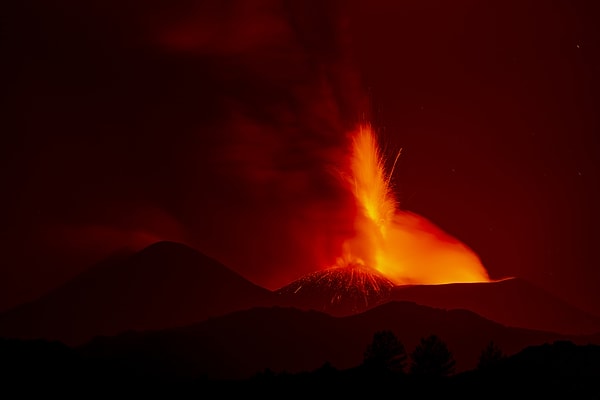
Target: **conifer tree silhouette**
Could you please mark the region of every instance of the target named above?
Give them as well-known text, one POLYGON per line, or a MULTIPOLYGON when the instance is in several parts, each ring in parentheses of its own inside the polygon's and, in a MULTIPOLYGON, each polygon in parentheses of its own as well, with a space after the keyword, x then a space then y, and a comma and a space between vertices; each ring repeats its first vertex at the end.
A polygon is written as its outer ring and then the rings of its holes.
POLYGON ((454 374, 455 361, 445 342, 440 339, 437 335, 432 335, 421 338, 419 343, 411 354, 411 360, 410 371, 413 375, 425 377, 436 378, 448 376, 454 374))
POLYGON ((372 342, 368 346, 364 354, 363 365, 376 370, 386 370, 392 372, 403 373, 406 367, 407 357, 404 345, 392 331, 388 330, 382 330, 374 333, 372 342))

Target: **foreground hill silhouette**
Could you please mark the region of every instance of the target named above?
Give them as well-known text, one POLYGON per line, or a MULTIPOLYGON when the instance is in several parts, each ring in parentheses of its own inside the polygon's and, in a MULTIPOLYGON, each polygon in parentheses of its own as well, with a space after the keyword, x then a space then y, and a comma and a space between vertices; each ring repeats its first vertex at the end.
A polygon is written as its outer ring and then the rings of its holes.
MULTIPOLYGON (((254 393, 277 398, 292 395, 330 395, 334 396, 363 394, 372 397, 382 397, 398 391, 402 398, 433 398, 433 396, 472 395, 476 398, 505 398, 509 396, 529 394, 537 398, 543 395, 553 399, 558 394, 571 398, 597 398, 600 393, 596 384, 600 376, 600 345, 578 345, 570 341, 560 341, 527 347, 484 368, 472 369, 439 379, 414 376, 410 372, 397 374, 375 373, 361 364, 341 369, 326 363, 314 369, 296 373, 277 373, 265 370, 246 379, 215 380, 204 377, 178 375, 178 379, 169 382, 157 380, 154 374, 122 368, 113 368, 123 361, 115 354, 102 360, 88 357, 78 349, 71 348, 60 343, 38 340, 0 339, 0 370, 4 392, 17 389, 21 395, 37 394, 80 395, 92 391, 97 395, 113 395, 117 391, 122 394, 149 395, 165 394, 170 398, 213 395, 249 395, 254 393)), ((163 364, 162 374, 172 366, 163 364)))
POLYGON ((88 358, 104 362, 117 360, 112 368, 121 368, 129 374, 149 375, 158 380, 203 377, 211 379, 245 379, 267 368, 276 373, 282 372, 295 373, 313 370, 328 362, 337 369, 351 368, 361 363, 363 354, 375 331, 392 330, 409 350, 416 346, 421 337, 435 333, 447 343, 455 358, 457 372, 475 368, 481 350, 493 339, 507 354, 512 354, 528 346, 566 339, 586 343, 591 339, 565 336, 553 333, 506 327, 464 310, 441 310, 406 302, 391 302, 376 307, 363 313, 345 317, 334 317, 317 311, 305 311, 287 307, 262 307, 235 312, 225 316, 212 318, 189 327, 151 332, 129 332, 113 337, 98 337, 79 349, 88 358))
POLYGON ((556 341, 540 345, 530 346, 487 367, 473 369, 443 378, 428 378, 407 374, 374 374, 362 365, 355 367, 341 370, 325 365, 308 373, 294 374, 260 374, 250 379, 238 383, 237 388, 265 393, 266 389, 287 390, 294 388, 295 392, 310 395, 316 392, 329 394, 336 397, 342 394, 363 395, 373 398, 386 398, 396 392, 400 398, 447 398, 457 396, 464 398, 484 398, 503 399, 512 397, 551 398, 599 398, 600 394, 597 383, 600 378, 600 345, 578 345, 570 341, 556 341))
POLYGON ((98 335, 112 335, 129 330, 161 329, 187 325, 201 321, 207 318, 254 306, 275 304, 272 292, 250 282, 214 260, 183 244, 165 241, 156 243, 132 255, 105 260, 61 287, 35 301, 19 306, 0 315, 0 337, 58 340, 70 345, 81 344, 98 335))

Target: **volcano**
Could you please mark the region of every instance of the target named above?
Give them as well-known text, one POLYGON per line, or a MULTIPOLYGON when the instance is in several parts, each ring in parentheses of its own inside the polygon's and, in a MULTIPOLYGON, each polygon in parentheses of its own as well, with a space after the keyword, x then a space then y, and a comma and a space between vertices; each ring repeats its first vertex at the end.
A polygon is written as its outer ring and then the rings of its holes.
POLYGON ((354 263, 346 266, 334 267, 308 274, 275 291, 281 297, 283 302, 293 304, 298 308, 319 310, 335 316, 343 316, 361 312, 388 300, 392 289, 395 286, 393 282, 373 269, 358 263, 354 263))

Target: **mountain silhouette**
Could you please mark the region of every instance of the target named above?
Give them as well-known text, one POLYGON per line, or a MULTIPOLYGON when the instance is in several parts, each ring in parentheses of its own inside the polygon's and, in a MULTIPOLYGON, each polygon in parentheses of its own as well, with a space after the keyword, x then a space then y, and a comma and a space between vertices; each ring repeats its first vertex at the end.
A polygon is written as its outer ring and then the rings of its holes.
POLYGON ((363 354, 375 331, 391 329, 404 344, 408 351, 412 350, 423 336, 436 334, 447 343, 456 360, 457 372, 475 368, 481 351, 492 339, 507 354, 515 353, 527 346, 559 340, 578 339, 554 333, 507 327, 486 319, 466 310, 444 310, 423 306, 410 302, 389 302, 359 314, 343 317, 334 317, 325 313, 288 307, 261 307, 234 312, 224 316, 212 318, 188 327, 150 332, 129 332, 113 337, 98 337, 79 348, 84 357, 104 362, 117 359, 116 368, 120 368, 126 373, 142 374, 157 379, 175 379, 201 377, 212 379, 244 379, 267 369, 276 373, 295 373, 314 370, 327 363, 338 369, 352 368, 362 362, 363 354))
POLYGON ((254 284, 212 259, 181 243, 162 241, 153 244, 134 254, 121 257, 112 257, 96 265, 69 282, 35 301, 18 306, 0 315, 0 336, 12 338, 58 340, 69 345, 79 345, 98 335, 112 335, 129 330, 142 330, 161 329, 187 325, 201 321, 207 318, 250 307, 262 305, 273 305, 276 299, 272 292, 254 284))
MULTIPOLYGON (((407 327, 420 326, 433 318, 431 308, 448 311, 455 318, 468 311, 502 325, 536 331, 554 332, 565 335, 586 335, 595 340, 600 329, 598 318, 584 313, 552 295, 521 279, 510 279, 497 282, 435 285, 394 286, 385 278, 359 266, 334 268, 309 274, 276 291, 268 290, 253 283, 211 258, 181 243, 164 241, 155 243, 134 254, 122 254, 108 258, 52 292, 32 302, 21 305, 0 315, 0 337, 11 338, 58 340, 70 346, 81 345, 98 336, 112 336, 128 331, 162 330, 193 325, 214 317, 226 318, 229 313, 260 307, 286 307, 301 310, 314 310, 329 316, 368 319, 371 314, 364 311, 382 312, 380 306, 390 302, 405 301, 428 307, 417 308, 406 306, 402 310, 402 324, 397 327, 411 344, 418 340, 407 327)), ((372 330, 398 320, 398 315, 390 315, 390 322, 383 318, 363 322, 366 328, 354 327, 348 329, 362 331, 367 339, 372 330)), ((305 332, 304 338, 317 335, 321 328, 307 321, 315 332, 305 332)), ((465 325, 468 335, 474 336, 480 327, 471 327, 470 322, 465 325)), ((465 349, 466 359, 474 362, 476 347, 469 352, 465 349)), ((288 310, 283 316, 296 315, 303 319, 309 315, 288 310)), ((247 324, 253 327, 262 323, 248 317, 247 324)), ((518 346, 513 346, 508 342, 512 349, 530 343, 518 340, 518 346)), ((235 328, 243 331, 251 329, 240 324, 235 328)), ((343 329, 338 332, 339 337, 347 337, 343 329)), ((481 331, 480 337, 494 336, 481 331)), ((339 360, 342 364, 350 365, 343 357, 339 360)), ((437 325, 428 330, 435 334, 437 325)), ((297 332, 305 331, 300 323, 297 332)), ((285 326, 297 324, 290 320, 285 326)), ((490 325, 482 324, 482 330, 490 325)))
POLYGON ((467 309, 484 317, 508 326, 578 335, 600 333, 600 318, 582 311, 550 293, 523 279, 517 277, 493 282, 477 283, 458 283, 438 285, 395 286, 390 293, 390 300, 412 301, 427 306, 448 309, 467 309))

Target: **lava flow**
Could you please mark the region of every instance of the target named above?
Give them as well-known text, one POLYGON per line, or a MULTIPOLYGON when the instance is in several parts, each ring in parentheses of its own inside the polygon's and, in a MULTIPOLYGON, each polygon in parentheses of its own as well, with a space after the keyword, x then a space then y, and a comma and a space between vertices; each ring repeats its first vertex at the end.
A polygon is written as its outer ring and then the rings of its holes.
POLYGON ((354 196, 358 210, 355 221, 355 235, 345 243, 343 256, 339 259, 337 268, 352 264, 357 264, 374 269, 397 285, 414 284, 435 284, 491 281, 488 274, 477 255, 468 247, 426 219, 414 213, 401 210, 394 195, 390 181, 393 170, 386 172, 385 160, 380 150, 375 134, 369 125, 363 125, 353 133, 349 174, 345 176, 345 180, 354 196))

